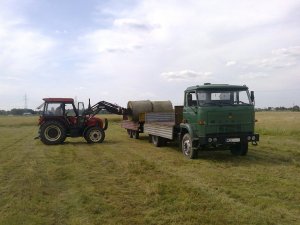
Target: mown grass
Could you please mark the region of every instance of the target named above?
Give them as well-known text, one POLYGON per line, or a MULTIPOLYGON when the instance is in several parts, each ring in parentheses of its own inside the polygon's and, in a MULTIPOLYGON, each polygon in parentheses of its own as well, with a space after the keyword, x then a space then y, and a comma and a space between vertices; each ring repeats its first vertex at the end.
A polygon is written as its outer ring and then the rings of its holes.
POLYGON ((64 145, 54 146, 43 145, 39 140, 33 140, 37 133, 36 117, 0 117, 0 224, 299 224, 300 218, 300 161, 299 120, 299 114, 295 113, 274 114, 270 113, 257 113, 257 131, 262 132, 260 144, 256 147, 250 147, 247 157, 234 157, 228 152, 201 152, 198 160, 186 160, 176 146, 157 148, 148 143, 147 137, 142 135, 140 140, 129 139, 125 131, 120 128, 120 116, 109 117, 110 124, 104 144, 87 145, 83 138, 68 139, 64 145), (274 132, 274 129, 281 130, 285 132, 274 132), (278 124, 277 121, 286 121, 278 124))

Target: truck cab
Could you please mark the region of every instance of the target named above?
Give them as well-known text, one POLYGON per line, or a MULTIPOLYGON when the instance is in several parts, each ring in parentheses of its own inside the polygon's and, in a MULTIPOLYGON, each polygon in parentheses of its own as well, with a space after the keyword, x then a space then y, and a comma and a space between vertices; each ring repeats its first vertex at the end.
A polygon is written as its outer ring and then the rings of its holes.
POLYGON ((190 87, 185 90, 184 95, 183 122, 180 124, 181 134, 181 142, 183 154, 190 158, 195 158, 199 149, 230 149, 232 154, 237 155, 246 155, 248 151, 248 142, 256 145, 259 140, 259 135, 254 133, 255 118, 254 105, 254 92, 249 92, 248 87, 235 85, 221 84, 214 84, 206 83, 203 85, 199 85, 190 87))

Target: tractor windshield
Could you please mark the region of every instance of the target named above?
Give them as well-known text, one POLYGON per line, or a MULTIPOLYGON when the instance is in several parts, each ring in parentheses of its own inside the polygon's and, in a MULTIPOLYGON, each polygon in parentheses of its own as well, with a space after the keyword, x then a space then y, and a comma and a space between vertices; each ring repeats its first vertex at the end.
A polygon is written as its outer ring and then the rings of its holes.
POLYGON ((212 91, 199 91, 198 90, 197 95, 199 106, 222 105, 250 105, 251 103, 250 96, 248 90, 219 90, 214 90, 212 91))

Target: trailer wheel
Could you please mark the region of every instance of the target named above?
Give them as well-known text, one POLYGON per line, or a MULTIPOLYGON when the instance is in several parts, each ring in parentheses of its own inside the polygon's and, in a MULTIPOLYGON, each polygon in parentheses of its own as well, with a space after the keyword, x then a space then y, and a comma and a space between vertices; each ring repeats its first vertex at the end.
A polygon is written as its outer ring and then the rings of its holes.
POLYGON ((128 128, 127 132, 130 138, 133 138, 133 130, 129 130, 128 128))
POLYGON ((66 130, 64 126, 59 122, 55 121, 47 121, 41 126, 40 131, 40 138, 43 143, 47 145, 51 145, 60 144, 64 142, 66 138, 66 130))
POLYGON ((102 143, 105 137, 105 133, 102 128, 98 127, 92 127, 88 129, 85 134, 84 137, 88 144, 89 143, 102 143))
POLYGON ((159 147, 163 146, 164 144, 164 138, 158 136, 152 135, 151 134, 152 142, 154 145, 154 146, 159 147))
POLYGON ((134 139, 139 139, 139 132, 137 131, 132 131, 132 135, 134 139))
POLYGON ((248 149, 248 142, 244 141, 245 142, 241 142, 235 145, 231 146, 231 150, 230 148, 232 155, 239 156, 243 156, 247 155, 248 149))
POLYGON ((198 153, 197 149, 194 149, 192 145, 192 139, 189 133, 187 133, 183 136, 182 141, 182 151, 185 156, 190 159, 194 159, 197 158, 197 153, 198 153))

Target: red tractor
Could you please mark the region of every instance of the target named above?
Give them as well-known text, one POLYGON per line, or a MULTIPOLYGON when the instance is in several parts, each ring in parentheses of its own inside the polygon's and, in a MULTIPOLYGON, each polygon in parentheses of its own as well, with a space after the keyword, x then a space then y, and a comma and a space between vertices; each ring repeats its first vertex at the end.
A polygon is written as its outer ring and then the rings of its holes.
POLYGON ((75 107, 73 98, 44 98, 44 103, 39 108, 44 108, 39 119, 39 136, 36 138, 40 138, 43 143, 49 145, 60 144, 64 142, 67 137, 84 137, 88 143, 102 143, 105 137, 105 131, 108 126, 107 118, 103 120, 94 116, 103 109, 105 109, 113 113, 119 114, 123 114, 125 109, 118 106, 103 101, 98 103, 91 107, 89 102, 89 107, 85 111, 83 102, 79 102, 77 108, 75 107))

